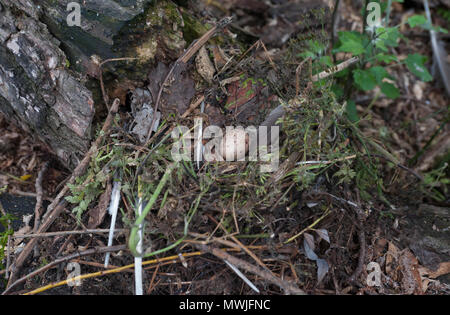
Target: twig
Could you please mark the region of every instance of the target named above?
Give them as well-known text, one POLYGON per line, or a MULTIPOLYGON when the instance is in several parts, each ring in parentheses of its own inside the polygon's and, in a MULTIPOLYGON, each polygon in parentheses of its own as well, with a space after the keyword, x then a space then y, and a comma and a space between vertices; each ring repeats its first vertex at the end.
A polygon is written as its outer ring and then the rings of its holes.
POLYGON ((221 222, 217 222, 213 217, 208 214, 207 213, 208 218, 209 218, 214 222, 220 226, 220 227, 224 232, 228 236, 243 250, 251 257, 255 260, 255 262, 259 264, 260 266, 266 270, 271 273, 271 272, 263 262, 252 252, 243 244, 233 235, 228 235, 228 233, 227 231, 221 222))
POLYGON ((450 113, 449 111, 445 120, 444 120, 429 139, 425 145, 417 152, 413 158, 408 161, 409 166, 410 165, 414 165, 421 156, 425 153, 431 145, 436 137, 438 136, 443 129, 450 121, 450 113))
POLYGON ((156 285, 154 287, 153 284, 155 279, 160 266, 160 265, 159 263, 156 267, 154 272, 153 273, 148 290, 147 291, 147 295, 150 295, 156 285))
MULTIPOLYGON (((30 240, 16 259, 14 263, 12 273, 8 283, 7 288, 9 289, 10 285, 15 281, 19 272, 21 268, 33 249, 37 242, 38 238, 34 238, 30 240)), ((54 221, 62 212, 64 210, 67 203, 66 201, 62 201, 58 206, 54 208, 43 223, 38 230, 38 233, 42 233, 46 231, 51 225, 54 221)))
POLYGON ((50 162, 46 162, 43 166, 39 173, 35 183, 36 193, 35 217, 34 227, 33 232, 36 233, 39 227, 42 207, 43 191, 42 186, 42 182, 44 175, 48 169, 49 163, 50 162))
MULTIPOLYGON (((46 290, 64 285, 71 281, 81 280, 111 274, 117 273, 128 270, 134 267, 134 263, 128 265, 112 269, 81 275, 78 277, 72 279, 68 279, 57 283, 50 284, 27 293, 25 295, 31 295, 46 291, 46 290)), ((143 266, 151 265, 153 264, 164 265, 168 263, 174 263, 181 262, 179 254, 167 257, 154 259, 143 262, 143 266)), ((185 258, 203 255, 206 252, 196 251, 198 252, 185 253, 181 254, 182 257, 185 258)), ((37 270, 32 274, 28 275, 27 278, 20 281, 22 282, 29 278, 47 270, 46 265, 44 267, 37 270)), ((61 258, 65 261, 74 259, 80 257, 74 257, 71 255, 65 258, 68 259, 61 258)), ((118 245, 113 247, 118 250, 122 250, 122 245, 118 245)), ((105 251, 114 249, 111 247, 102 247, 105 251)), ((91 254, 84 252, 77 254, 84 256, 91 254)), ((226 251, 236 251, 236 249, 232 248, 230 249, 223 249, 226 251)), ((254 246, 255 248, 258 246, 254 246)))
POLYGON ((258 288, 242 273, 239 269, 232 264, 226 260, 223 261, 241 278, 246 284, 250 286, 250 288, 254 290, 255 292, 259 294, 260 292, 258 288))
MULTIPOLYGON (((129 269, 134 267, 134 264, 135 263, 120 267, 114 269, 104 270, 97 272, 81 275, 75 278, 69 279, 48 285, 26 293, 25 295, 32 295, 43 292, 49 289, 65 285, 70 281, 74 281, 103 276, 108 274, 112 274, 121 272, 129 269)), ((166 257, 158 259, 154 259, 143 262, 143 265, 158 264, 162 262, 171 261, 175 263, 179 261, 179 255, 173 255, 175 256, 166 257)), ((190 257, 197 256, 205 254, 201 252, 193 252, 189 253, 182 254, 184 258, 190 257)), ((119 245, 114 247, 117 248, 121 247, 122 248, 117 250, 122 250, 124 245, 119 245)), ((108 248, 106 246, 105 249, 106 251, 108 248)), ((68 260, 73 259, 72 257, 68 260)), ((45 271, 44 269, 40 272, 45 271)), ((111 250, 113 247, 110 247, 111 250)))
POLYGON ((324 214, 310 225, 302 230, 302 231, 290 238, 286 241, 284 243, 286 244, 294 240, 300 236, 307 231, 311 229, 325 218, 330 212, 328 209, 324 214))
POLYGON ((319 161, 321 160, 313 161, 301 161, 296 163, 296 165, 304 165, 321 164, 325 164, 323 165, 332 164, 338 162, 352 159, 357 157, 357 155, 353 155, 345 157, 329 161, 319 161))
POLYGON ((302 295, 307 294, 302 290, 295 285, 289 282, 283 280, 277 277, 268 271, 253 265, 247 262, 237 258, 220 249, 216 248, 206 245, 194 245, 199 249, 205 252, 207 252, 223 260, 226 260, 234 265, 239 268, 259 276, 263 278, 269 282, 278 286, 287 294, 295 294, 302 295))
POLYGON ((364 265, 366 253, 366 245, 365 234, 363 226, 364 217, 363 212, 363 211, 359 206, 355 208, 355 211, 357 215, 357 219, 358 221, 356 225, 358 229, 358 236, 360 248, 359 253, 358 264, 356 268, 352 274, 348 279, 349 284, 350 283, 354 283, 356 281, 363 270, 364 269, 364 265))
POLYGON ((305 62, 306 62, 311 58, 306 58, 300 63, 296 69, 296 96, 297 98, 300 90, 299 82, 300 80, 299 76, 305 62))
MULTIPOLYGON (((223 236, 219 238, 215 237, 211 237, 211 235, 204 235, 197 233, 193 232, 189 232, 189 236, 190 235, 194 237, 204 239, 204 241, 186 240, 185 239, 185 243, 190 244, 209 244, 213 242, 235 249, 242 252, 242 248, 237 245, 234 242, 223 239, 224 238, 228 236, 223 236)), ((218 229, 219 225, 217 225, 218 229)))
MULTIPOLYGON (((86 170, 93 155, 97 154, 97 149, 108 133, 113 121, 114 117, 117 112, 120 103, 120 99, 115 99, 101 131, 100 135, 88 151, 83 159, 75 169, 66 184, 54 200, 48 207, 43 219, 43 223, 39 228, 37 232, 42 233, 46 232, 47 230, 64 209, 67 201, 60 202, 69 189, 68 184, 73 184, 76 178, 84 174, 85 170, 86 170)), ((16 280, 18 273, 34 247, 37 241, 37 238, 33 238, 25 247, 21 253, 20 253, 15 262, 15 270, 8 282, 8 286, 16 280)))
MULTIPOLYGON (((415 171, 409 168, 404 165, 397 162, 382 155, 376 154, 371 154, 371 156, 381 158, 385 160, 394 164, 401 169, 402 169, 410 173, 415 176, 415 177, 421 181, 424 181, 424 178, 419 174, 415 171)), ((363 156, 371 158, 370 157, 370 156, 366 154, 363 156)))
MULTIPOLYGON (((114 252, 122 250, 126 250, 126 245, 119 245, 111 247, 105 247, 95 248, 72 254, 58 259, 38 269, 19 279, 9 286, 1 295, 5 295, 8 293, 16 286, 30 278, 35 276, 45 271, 50 269, 59 264, 73 259, 81 257, 95 254, 99 254, 109 252, 114 252)), ((73 278, 68 280, 74 280, 73 278)))
MULTIPOLYGON (((12 188, 9 192, 12 194, 20 196, 30 197, 37 198, 37 194, 32 192, 26 192, 12 188)), ((50 202, 53 202, 54 199, 48 197, 44 195, 42 196, 43 200, 46 200, 50 202)))
POLYGON ((315 82, 328 77, 337 73, 351 66, 359 61, 359 57, 353 57, 341 63, 334 67, 332 67, 313 76, 312 77, 312 81, 315 82))
MULTIPOLYGON (((25 238, 41 238, 45 237, 62 236, 73 235, 94 234, 101 234, 108 233, 110 229, 85 229, 87 230, 73 231, 67 231, 53 232, 41 233, 17 235, 13 235, 12 238, 16 239, 25 238)), ((127 229, 115 229, 114 233, 121 233, 127 231, 127 229)))
POLYGON ((181 115, 181 118, 185 118, 197 108, 203 102, 205 98, 203 94, 202 96, 199 97, 199 99, 192 103, 188 109, 187 108, 186 112, 181 115))

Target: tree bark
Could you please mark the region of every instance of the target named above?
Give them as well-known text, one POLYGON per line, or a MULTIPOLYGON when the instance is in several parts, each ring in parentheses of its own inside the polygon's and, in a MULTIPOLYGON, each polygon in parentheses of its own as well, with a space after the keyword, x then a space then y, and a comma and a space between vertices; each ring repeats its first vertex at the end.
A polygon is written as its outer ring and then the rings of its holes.
POLYGON ((98 82, 98 60, 121 57, 139 57, 139 64, 128 64, 125 70, 110 64, 110 73, 117 72, 116 78, 126 72, 134 75, 134 79, 145 79, 148 63, 153 61, 155 57, 175 57, 181 53, 185 46, 181 29, 183 23, 181 14, 171 1, 157 1, 155 5, 149 0, 106 0, 72 1, 81 4, 81 27, 68 25, 67 18, 71 11, 67 11, 70 0, 0 0, 0 111, 15 123, 47 143, 63 163, 70 169, 74 169, 89 147, 95 110, 94 104, 104 107, 101 100, 98 82))

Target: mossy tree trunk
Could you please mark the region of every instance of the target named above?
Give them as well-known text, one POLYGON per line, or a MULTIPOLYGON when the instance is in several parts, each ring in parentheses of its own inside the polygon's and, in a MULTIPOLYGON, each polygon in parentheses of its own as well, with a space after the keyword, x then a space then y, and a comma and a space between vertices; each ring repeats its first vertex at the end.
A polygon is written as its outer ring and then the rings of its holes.
POLYGON ((186 44, 183 38, 183 30, 184 24, 181 12, 172 1, 133 0, 106 0, 72 1, 80 4, 81 12, 81 26, 68 26, 67 18, 73 11, 68 10, 69 0, 0 0, 0 111, 10 119, 47 143, 63 163, 72 170, 89 147, 93 131, 92 124, 96 110, 103 109, 98 82, 98 60, 122 57, 138 57, 137 61, 130 63, 108 64, 105 74, 109 81, 131 75, 133 82, 144 81, 150 64, 157 58, 173 59, 181 54, 186 44))

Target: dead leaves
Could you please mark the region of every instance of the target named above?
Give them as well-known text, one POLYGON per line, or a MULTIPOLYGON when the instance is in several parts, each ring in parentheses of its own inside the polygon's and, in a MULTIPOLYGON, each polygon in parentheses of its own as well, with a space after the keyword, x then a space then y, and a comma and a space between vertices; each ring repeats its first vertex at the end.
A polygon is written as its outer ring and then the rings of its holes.
POLYGON ((432 280, 440 276, 450 273, 450 262, 441 262, 436 270, 431 270, 425 267, 421 266, 415 255, 407 248, 401 250, 391 242, 388 242, 388 247, 385 254, 384 265, 384 275, 383 277, 386 281, 381 282, 383 287, 391 287, 400 289, 402 294, 408 294, 421 295, 426 293, 432 280))
POLYGON ((208 53, 205 47, 203 46, 199 51, 197 56, 195 60, 197 70, 204 80, 211 84, 215 73, 215 69, 208 55, 208 53))
MULTIPOLYGON (((326 260, 319 258, 315 252, 315 245, 314 236, 308 233, 304 233, 304 239, 303 246, 305 253, 308 259, 315 261, 317 266, 317 283, 321 283, 323 279, 329 270, 329 266, 326 260)), ((327 230, 323 229, 319 230, 315 230, 319 237, 319 243, 321 239, 325 240, 328 244, 330 242, 327 230)))
MULTIPOLYGON (((180 63, 175 68, 166 85, 163 89, 159 106, 163 116, 166 117, 171 113, 179 113, 180 115, 186 111, 189 107, 191 100, 195 94, 195 83, 186 70, 186 66, 184 63, 180 63)), ((148 89, 150 90, 154 104, 156 103, 161 86, 165 80, 170 69, 168 66, 161 62, 151 72, 148 77, 149 81, 148 89)))
MULTIPOLYGON (((136 135, 141 143, 145 143, 150 128, 153 120, 154 112, 152 105, 152 98, 149 91, 145 89, 136 88, 132 94, 131 107, 134 119, 131 132, 136 135)), ((156 116, 156 120, 152 131, 156 132, 158 128, 159 122, 161 117, 161 113, 157 111, 156 116)))
POLYGON ((423 294, 421 277, 419 271, 419 264, 416 258, 408 249, 404 249, 400 254, 398 258, 398 263, 400 268, 402 288, 406 294, 423 294))
POLYGON ((93 229, 96 228, 102 223, 107 211, 111 196, 111 193, 112 187, 111 183, 108 179, 106 189, 100 197, 98 205, 95 207, 90 209, 88 213, 89 217, 88 226, 89 229, 93 229))

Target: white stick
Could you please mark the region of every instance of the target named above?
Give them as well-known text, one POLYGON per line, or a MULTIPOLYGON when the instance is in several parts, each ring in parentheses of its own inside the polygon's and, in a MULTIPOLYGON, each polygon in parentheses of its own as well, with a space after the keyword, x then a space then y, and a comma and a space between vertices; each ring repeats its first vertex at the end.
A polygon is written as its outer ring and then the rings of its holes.
POLYGON ((259 294, 260 292, 252 282, 236 267, 230 263, 226 260, 224 260, 227 265, 243 280, 246 284, 250 286, 251 290, 252 289, 259 294))
MULTIPOLYGON (((198 119, 200 120, 196 120, 198 123, 199 124, 195 127, 198 128, 198 133, 196 141, 196 153, 197 169, 200 169, 200 165, 202 150, 203 144, 202 146, 203 131, 202 118, 198 119)), ((203 114, 205 105, 204 100, 201 104, 201 114, 202 112, 203 114)))
MULTIPOLYGON (((111 222, 109 233, 108 243, 108 247, 112 246, 113 239, 115 226, 117 215, 119 205, 120 197, 121 183, 120 181, 118 182, 114 182, 113 191, 112 189, 110 205, 109 209, 109 213, 112 217, 111 222)), ((104 267, 107 268, 109 264, 110 252, 106 253, 106 254, 104 267)))
POLYGON ((359 57, 353 57, 341 63, 336 66, 330 68, 320 73, 315 75, 312 77, 312 81, 315 82, 328 77, 335 74, 336 73, 341 71, 359 61, 359 57))
MULTIPOLYGON (((142 274, 142 258, 143 257, 139 256, 134 258, 135 264, 135 294, 138 295, 143 295, 142 274)), ((140 224, 138 232, 139 237, 139 241, 137 245, 136 250, 140 256, 141 254, 142 256, 143 248, 143 241, 142 243, 143 235, 143 224, 140 224)), ((142 213, 142 198, 139 198, 138 211, 138 215, 139 217, 142 213)))

